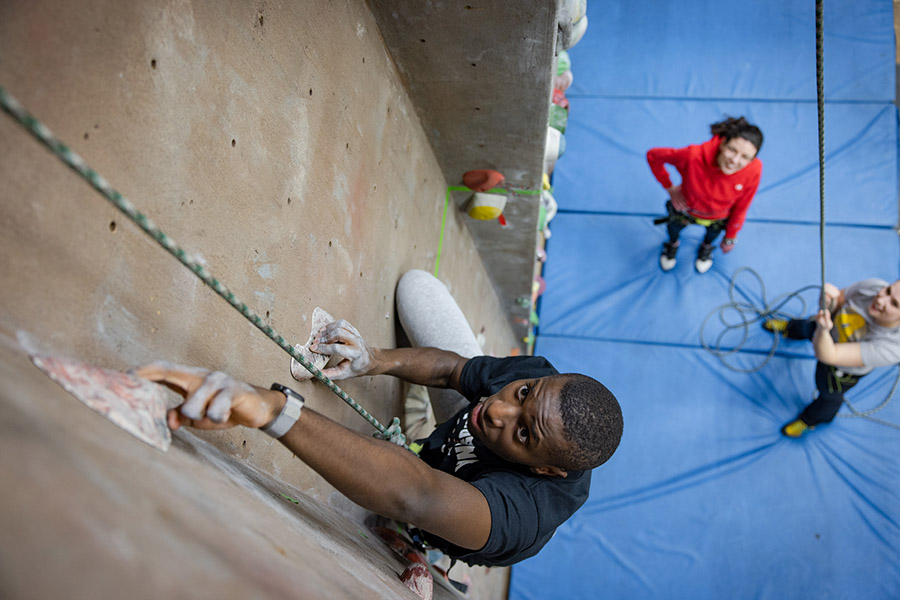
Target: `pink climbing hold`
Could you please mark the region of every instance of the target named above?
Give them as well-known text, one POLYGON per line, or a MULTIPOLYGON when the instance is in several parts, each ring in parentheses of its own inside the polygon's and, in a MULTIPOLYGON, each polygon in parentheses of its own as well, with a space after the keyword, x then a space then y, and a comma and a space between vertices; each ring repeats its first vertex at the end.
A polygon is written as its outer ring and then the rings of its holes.
POLYGON ((494 170, 485 169, 475 170, 466 172, 463 176, 463 182, 465 186, 476 192, 484 192, 502 185, 506 178, 500 173, 494 170))
POLYGON ((557 105, 565 109, 569 109, 569 102, 565 95, 564 91, 554 87, 552 95, 552 102, 557 105))
POLYGON ((426 566, 417 562, 413 562, 407 567, 399 577, 407 586, 411 590, 424 600, 432 600, 433 592, 433 577, 426 566))

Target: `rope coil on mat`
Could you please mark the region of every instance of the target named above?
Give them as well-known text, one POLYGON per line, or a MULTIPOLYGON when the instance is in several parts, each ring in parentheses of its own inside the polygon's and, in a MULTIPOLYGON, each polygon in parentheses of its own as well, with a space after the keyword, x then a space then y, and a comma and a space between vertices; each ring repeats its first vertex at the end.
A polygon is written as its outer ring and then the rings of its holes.
POLYGON ((217 279, 211 276, 205 267, 192 258, 146 216, 138 211, 133 204, 112 187, 104 178, 86 164, 82 158, 59 140, 47 127, 23 108, 4 88, 0 85, 0 107, 12 117, 39 141, 52 151, 58 158, 78 174, 133 222, 234 308, 256 327, 309 371, 316 378, 350 406, 377 430, 376 437, 388 440, 407 449, 405 437, 400 430, 399 420, 395 417, 388 429, 384 426, 316 367, 295 350, 290 344, 217 279))

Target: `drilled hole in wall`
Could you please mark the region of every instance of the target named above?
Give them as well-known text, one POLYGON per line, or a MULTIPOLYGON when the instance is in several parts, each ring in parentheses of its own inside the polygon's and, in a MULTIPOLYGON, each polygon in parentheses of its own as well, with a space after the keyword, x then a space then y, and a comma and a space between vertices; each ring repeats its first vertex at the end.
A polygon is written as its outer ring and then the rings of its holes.
POLYGON ((421 39, 419 40, 421 43, 425 43, 426 41, 425 39, 421 39))
POLYGON ((313 95, 313 91, 311 87, 309 90, 309 96, 312 96, 313 95))
POLYGON ((112 233, 113 232, 115 231, 117 226, 115 221, 111 221, 109 224, 109 229, 112 233))
POLYGON ((270 311, 266 311, 265 316, 266 319, 268 319, 270 315, 270 311))
POLYGON ((234 139, 232 139, 231 142, 232 147, 235 147, 236 145, 236 140, 234 139))
POLYGON ((333 246, 332 245, 332 241, 329 241, 328 244, 329 247, 333 246))
POLYGON ((473 67, 476 67, 477 66, 476 63, 471 63, 472 68, 473 67))
POLYGON ((349 143, 346 143, 346 149, 349 149, 349 143))
POLYGON ((264 17, 263 15, 259 15, 258 21, 260 26, 263 26, 264 21, 264 17))
POLYGON ((287 204, 290 205, 291 203, 291 199, 289 196, 287 199, 287 204))
POLYGON ((156 69, 157 63, 156 59, 154 58, 155 59, 151 59, 150 64, 152 69, 156 69))

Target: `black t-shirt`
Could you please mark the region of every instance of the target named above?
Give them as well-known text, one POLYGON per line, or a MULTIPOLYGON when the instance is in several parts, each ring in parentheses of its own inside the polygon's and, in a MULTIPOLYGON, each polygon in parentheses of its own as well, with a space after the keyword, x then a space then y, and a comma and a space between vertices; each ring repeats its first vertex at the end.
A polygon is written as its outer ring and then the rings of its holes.
POLYGON ((429 437, 418 442, 423 445, 419 456, 433 467, 455 475, 477 487, 487 500, 491 513, 491 532, 484 547, 476 551, 459 547, 430 534, 427 541, 450 556, 471 564, 502 566, 513 564, 536 554, 552 536, 558 526, 570 517, 587 499, 590 485, 590 471, 569 471, 566 478, 534 474, 528 468, 499 458, 474 439, 467 427, 472 407, 484 397, 492 395, 513 381, 559 374, 545 358, 531 356, 496 358, 483 356, 469 359, 460 376, 461 391, 471 405, 437 427, 429 437))

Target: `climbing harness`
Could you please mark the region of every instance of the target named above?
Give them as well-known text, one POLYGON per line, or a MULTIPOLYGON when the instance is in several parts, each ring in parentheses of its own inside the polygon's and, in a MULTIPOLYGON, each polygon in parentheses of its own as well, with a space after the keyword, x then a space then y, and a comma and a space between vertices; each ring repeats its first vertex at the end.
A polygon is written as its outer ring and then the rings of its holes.
POLYGON ((59 140, 46 126, 28 112, 0 85, 0 107, 12 117, 63 162, 78 174, 133 222, 190 270, 204 283, 224 299, 255 326, 304 367, 316 378, 350 406, 376 429, 375 437, 388 440, 407 449, 405 437, 400 429, 399 419, 395 417, 389 426, 385 427, 287 342, 270 326, 207 271, 205 267, 193 258, 155 225, 148 217, 138 211, 133 204, 112 187, 104 178, 86 164, 82 158, 59 140))
POLYGON ((695 217, 688 213, 676 210, 670 201, 666 201, 666 207, 668 214, 662 217, 657 218, 653 220, 653 225, 667 224, 671 222, 675 222, 680 224, 687 225, 694 224, 709 227, 715 224, 720 224, 724 230, 724 225, 727 219, 706 219, 695 217))

